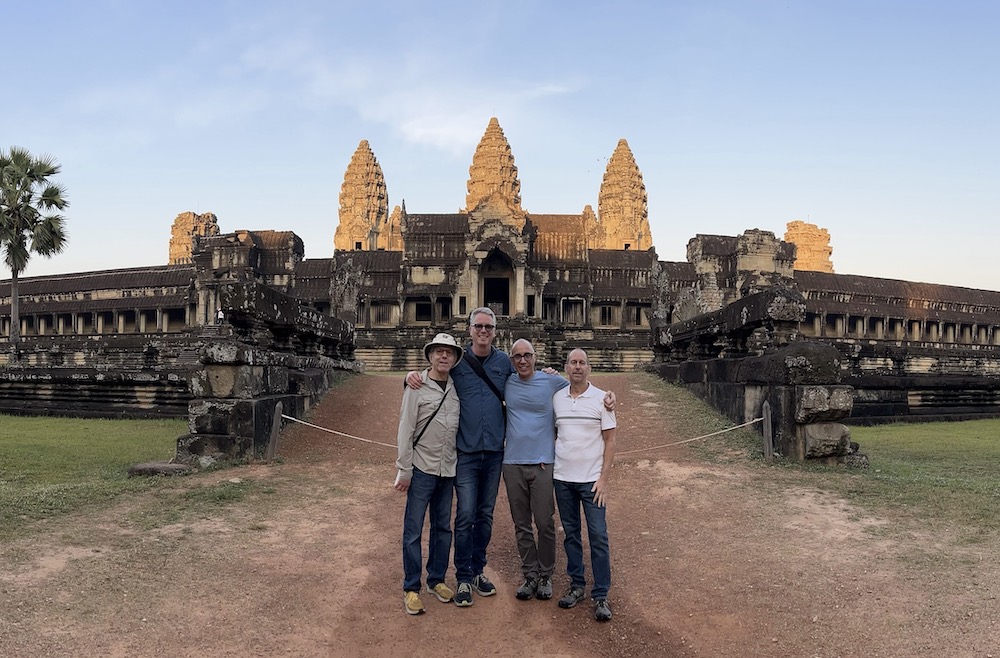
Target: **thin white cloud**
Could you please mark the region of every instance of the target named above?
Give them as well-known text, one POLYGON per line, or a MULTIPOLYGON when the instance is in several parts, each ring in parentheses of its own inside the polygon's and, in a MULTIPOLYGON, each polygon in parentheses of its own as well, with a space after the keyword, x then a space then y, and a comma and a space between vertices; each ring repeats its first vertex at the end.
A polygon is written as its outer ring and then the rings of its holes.
POLYGON ((343 53, 300 33, 293 37, 259 41, 244 50, 240 59, 250 69, 284 81, 289 87, 288 92, 295 102, 316 112, 323 112, 334 106, 348 107, 365 121, 382 124, 410 143, 427 146, 464 157, 483 134, 484 118, 498 113, 509 116, 529 111, 540 99, 574 93, 582 87, 580 83, 529 83, 500 79, 484 84, 467 85, 466 80, 476 77, 465 69, 466 64, 435 50, 412 50, 343 53))

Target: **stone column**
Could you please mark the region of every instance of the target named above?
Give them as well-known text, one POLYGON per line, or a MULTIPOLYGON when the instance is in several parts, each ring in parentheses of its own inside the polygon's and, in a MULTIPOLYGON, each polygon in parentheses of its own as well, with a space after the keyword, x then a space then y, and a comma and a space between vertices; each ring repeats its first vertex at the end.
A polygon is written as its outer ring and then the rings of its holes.
POLYGON ((513 292, 514 307, 511 316, 515 316, 519 314, 525 314, 525 269, 522 265, 515 268, 515 288, 513 292))

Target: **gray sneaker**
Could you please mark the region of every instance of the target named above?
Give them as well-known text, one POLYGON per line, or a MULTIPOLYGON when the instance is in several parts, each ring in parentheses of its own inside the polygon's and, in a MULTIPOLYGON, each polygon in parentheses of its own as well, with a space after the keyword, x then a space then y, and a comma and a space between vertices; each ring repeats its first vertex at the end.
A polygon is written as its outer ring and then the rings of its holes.
POLYGON ((594 606, 594 616, 597 621, 609 621, 612 617, 612 613, 610 608, 606 599, 596 599, 594 606))
POLYGON ((535 592, 535 596, 540 600, 548 600, 552 598, 553 594, 551 579, 549 576, 543 576, 539 578, 535 592))
POLYGON ((525 577, 524 581, 516 591, 515 595, 518 600, 530 600, 536 593, 537 583, 535 579, 530 577, 525 577))
POLYGON ((577 605, 584 597, 584 587, 579 587, 571 586, 559 601, 558 604, 560 608, 571 608, 577 605))

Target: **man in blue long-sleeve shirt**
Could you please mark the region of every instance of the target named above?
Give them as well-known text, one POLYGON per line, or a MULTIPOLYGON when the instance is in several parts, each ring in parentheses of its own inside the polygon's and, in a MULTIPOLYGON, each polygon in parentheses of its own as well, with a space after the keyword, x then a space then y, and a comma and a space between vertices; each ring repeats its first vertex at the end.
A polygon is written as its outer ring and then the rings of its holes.
MULTIPOLYGON (((464 359, 451 372, 461 403, 461 410, 457 441, 455 545, 454 557, 458 587, 454 604, 465 607, 473 604, 472 591, 484 597, 496 594, 496 589, 483 572, 486 562, 486 550, 492 536, 493 516, 503 462, 505 420, 502 400, 464 359)), ((503 392, 506 380, 513 370, 509 356, 492 345, 496 332, 496 316, 491 309, 482 306, 470 314, 470 343, 465 349, 466 354, 480 363, 484 372, 499 392, 503 392)))

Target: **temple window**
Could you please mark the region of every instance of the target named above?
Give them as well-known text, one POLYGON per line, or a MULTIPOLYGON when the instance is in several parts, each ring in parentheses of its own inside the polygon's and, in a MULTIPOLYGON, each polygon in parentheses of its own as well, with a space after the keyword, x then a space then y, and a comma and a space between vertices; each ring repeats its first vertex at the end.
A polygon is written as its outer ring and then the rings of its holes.
POLYGON ((888 335, 895 340, 901 340, 905 338, 905 325, 903 319, 893 318, 889 320, 889 330, 888 335))
POLYGON ((428 300, 414 303, 414 320, 417 322, 426 322, 428 323, 432 321, 432 305, 428 300))
POLYGON ((584 303, 582 299, 567 299, 563 301, 563 324, 571 326, 583 326, 585 322, 584 307, 584 303))
POLYGON ((551 322, 559 322, 558 311, 558 305, 555 297, 543 298, 543 312, 542 319, 551 322))
POLYGON ((964 344, 971 344, 973 340, 972 326, 968 324, 962 324, 960 330, 960 342, 964 344))
POLYGON ((598 314, 598 322, 599 326, 617 326, 618 322, 617 317, 617 307, 609 305, 602 305, 597 308, 598 314))
POLYGON ((636 304, 627 304, 625 310, 625 327, 648 327, 648 322, 644 310, 644 306, 636 304))
POLYGON ((885 323, 883 318, 869 318, 868 323, 868 334, 878 339, 882 339, 885 338, 885 323))
POLYGON ((452 301, 449 297, 439 298, 437 301, 438 315, 439 319, 447 320, 451 318, 452 313, 451 309, 452 301))
POLYGON ((373 302, 371 306, 374 326, 391 326, 394 324, 393 319, 393 308, 396 305, 388 302, 373 302))

